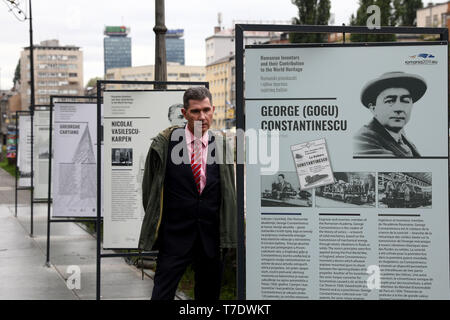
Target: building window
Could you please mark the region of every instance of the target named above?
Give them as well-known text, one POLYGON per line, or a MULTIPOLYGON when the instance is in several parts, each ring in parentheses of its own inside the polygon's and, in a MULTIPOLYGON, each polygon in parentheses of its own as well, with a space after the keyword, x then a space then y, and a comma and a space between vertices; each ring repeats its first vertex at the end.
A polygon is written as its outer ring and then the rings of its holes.
POLYGON ((433 16, 433 26, 438 26, 438 15, 436 14, 434 15, 433 16))

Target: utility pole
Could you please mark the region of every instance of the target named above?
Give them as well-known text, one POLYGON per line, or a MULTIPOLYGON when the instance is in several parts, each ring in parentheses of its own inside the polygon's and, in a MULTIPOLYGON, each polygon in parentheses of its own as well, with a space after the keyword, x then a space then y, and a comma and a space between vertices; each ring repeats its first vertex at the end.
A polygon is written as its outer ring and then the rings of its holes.
MULTIPOLYGON (((166 52, 165 35, 167 31, 165 24, 165 15, 164 0, 155 0, 155 26, 153 29, 156 35, 155 48, 155 81, 167 81, 167 75, 166 52)), ((155 85, 154 88, 157 89, 167 89, 166 85, 155 85)))

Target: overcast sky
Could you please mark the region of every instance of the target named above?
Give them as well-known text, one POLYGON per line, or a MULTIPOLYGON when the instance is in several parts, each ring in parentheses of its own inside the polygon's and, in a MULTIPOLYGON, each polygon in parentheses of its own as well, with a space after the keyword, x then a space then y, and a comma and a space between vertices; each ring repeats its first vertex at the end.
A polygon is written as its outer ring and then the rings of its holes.
MULTIPOLYGON (((105 25, 125 25, 131 28, 130 36, 132 40, 132 66, 154 64, 154 1, 132 0, 57 0, 33 0, 33 23, 34 43, 49 39, 59 39, 62 45, 75 45, 80 47, 84 55, 84 83, 94 76, 103 76, 103 30, 105 25)), ((213 34, 213 29, 217 24, 217 13, 222 12, 222 26, 230 28, 234 20, 269 21, 286 21, 297 15, 297 8, 288 0, 166 0, 165 4, 167 29, 185 29, 185 56, 187 65, 205 65, 205 38, 213 34)), ((29 22, 19 22, 8 9, 5 0, 0 0, 0 89, 9 89, 12 85, 14 70, 23 47, 29 45, 29 22)), ((331 12, 335 14, 335 25, 348 24, 350 15, 357 10, 359 0, 332 0, 331 12)), ((21 7, 28 11, 27 6, 28 0, 20 0, 21 7)))

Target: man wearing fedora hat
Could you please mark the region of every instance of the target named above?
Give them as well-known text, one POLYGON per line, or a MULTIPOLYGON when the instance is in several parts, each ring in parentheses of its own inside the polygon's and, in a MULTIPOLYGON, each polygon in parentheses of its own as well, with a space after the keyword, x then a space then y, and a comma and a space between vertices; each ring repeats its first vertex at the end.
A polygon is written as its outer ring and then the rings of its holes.
POLYGON ((421 98, 425 93, 427 89, 426 83, 422 77, 412 74, 408 74, 404 72, 388 72, 373 80, 367 83, 363 89, 361 95, 361 101, 365 107, 369 109, 373 115, 371 122, 361 128, 354 136, 354 156, 365 156, 416 157, 420 157, 418 150, 406 137, 404 131, 404 127, 408 122, 410 118, 413 104, 421 98))

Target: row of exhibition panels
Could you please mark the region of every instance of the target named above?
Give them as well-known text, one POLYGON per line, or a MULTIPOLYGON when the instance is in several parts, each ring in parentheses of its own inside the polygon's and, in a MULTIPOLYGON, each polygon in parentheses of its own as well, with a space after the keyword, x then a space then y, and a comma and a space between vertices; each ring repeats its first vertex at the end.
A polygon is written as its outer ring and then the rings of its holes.
MULTIPOLYGON (((432 176, 432 208, 384 208, 359 205, 348 207, 289 206, 282 204, 264 206, 262 189, 269 179, 263 179, 264 166, 260 164, 236 163, 236 176, 238 219, 237 282, 238 298, 263 299, 287 299, 286 292, 293 292, 296 299, 318 299, 322 297, 377 299, 382 297, 377 290, 367 290, 366 266, 383 263, 378 248, 384 243, 379 230, 384 222, 413 221, 424 225, 423 238, 429 242, 424 250, 427 272, 432 282, 429 288, 422 289, 425 298, 449 298, 448 135, 448 72, 448 52, 447 33, 440 29, 421 30, 425 33, 441 33, 441 43, 378 44, 267 46, 245 46, 245 78, 256 81, 244 81, 244 44, 243 31, 258 31, 263 27, 236 25, 236 129, 256 129, 262 131, 265 124, 285 124, 293 121, 319 123, 326 121, 341 121, 346 123, 345 129, 324 130, 320 129, 300 130, 287 127, 279 137, 279 164, 272 174, 275 178, 285 171, 295 173, 291 146, 324 138, 333 171, 353 173, 426 173, 432 176), (415 74, 424 78, 428 88, 427 94, 416 105, 406 131, 422 151, 422 156, 408 159, 376 156, 354 157, 352 136, 373 117, 369 109, 361 104, 360 97, 364 84, 386 73, 399 71, 415 74), (341 224, 355 223, 361 226, 360 241, 348 242, 350 251, 366 250, 361 255, 362 263, 338 279, 336 288, 326 289, 320 262, 323 255, 321 243, 327 240, 321 236, 320 227, 332 228, 337 240, 333 243, 336 254, 340 254, 341 224), (282 116, 262 113, 263 108, 285 105, 306 109, 310 105, 333 105, 340 114, 282 116), (305 230, 305 242, 291 241, 283 242, 289 230, 282 225, 305 230), (287 269, 282 250, 298 252, 300 246, 308 254, 295 256, 295 261, 287 269), (263 266, 264 258, 272 265, 273 272, 264 272, 263 266), (264 247, 275 246, 277 252, 263 251, 264 247), (421 53, 427 53, 426 63, 421 60, 421 53), (358 293, 344 291, 358 288, 358 293), (298 273, 299 266, 305 270, 298 273)), ((97 235, 103 220, 103 249, 137 249, 143 215, 141 185, 147 152, 153 137, 169 125, 169 107, 182 101, 183 90, 124 91, 106 90, 99 85, 97 89, 97 100, 85 101, 53 98, 49 120, 49 148, 53 152, 49 158, 48 221, 57 220, 93 219, 97 224, 97 235)), ((364 28, 335 27, 331 28, 279 26, 271 31, 371 33, 364 28)), ((111 255, 102 253, 101 241, 97 240, 97 287, 100 282, 100 259, 111 255)), ((390 28, 383 33, 411 33, 418 30, 390 28)), ((396 285, 412 288, 407 279, 393 279, 396 285)), ((343 272, 336 263, 332 272, 343 272)), ((398 292, 391 290, 389 297, 394 298, 398 292)), ((410 250, 411 244, 406 244, 403 249, 410 250)))
MULTIPOLYGON (((100 258, 117 257, 156 257, 156 252, 144 252, 138 249, 138 243, 144 212, 142 201, 141 187, 146 155, 153 139, 159 132, 173 124, 174 113, 181 113, 184 89, 171 90, 104 91, 101 103, 97 103, 97 97, 69 96, 51 96, 51 104, 47 106, 36 106, 34 112, 17 112, 18 150, 16 189, 16 216, 17 214, 17 190, 32 190, 31 209, 31 236, 33 232, 33 207, 35 203, 47 203, 47 254, 46 265, 50 266, 51 222, 92 222, 96 224, 97 234, 102 234, 102 239, 97 238, 97 298, 100 298, 100 258), (104 253, 106 250, 120 250, 119 253, 104 253), (101 182, 96 172, 102 172, 101 182)), ((180 83, 176 86, 208 86, 206 82, 180 83)), ((148 86, 149 82, 142 83, 148 86)))
POLYGON ((103 247, 110 249, 137 249, 141 223, 144 212, 142 204, 141 185, 146 155, 152 140, 159 132, 171 125, 168 115, 169 107, 180 104, 184 90, 169 90, 167 91, 104 92, 104 103, 100 106, 108 105, 101 121, 101 137, 97 141, 97 104, 93 98, 73 97, 52 97, 52 105, 36 108, 34 114, 18 114, 18 122, 18 187, 31 187, 31 158, 33 158, 33 185, 35 201, 48 201, 50 209, 50 219, 67 218, 97 218, 97 191, 102 195, 103 201, 104 238, 103 247), (104 179, 100 190, 97 190, 97 160, 98 142, 100 140, 101 162, 104 179), (148 101, 152 101, 159 108, 148 108, 148 101), (126 116, 122 116, 124 107, 128 109, 126 116), (33 137, 31 137, 31 123, 33 123, 33 137), (120 204, 114 196, 120 195, 120 204), (33 154, 31 154, 31 141, 33 141, 33 154))

